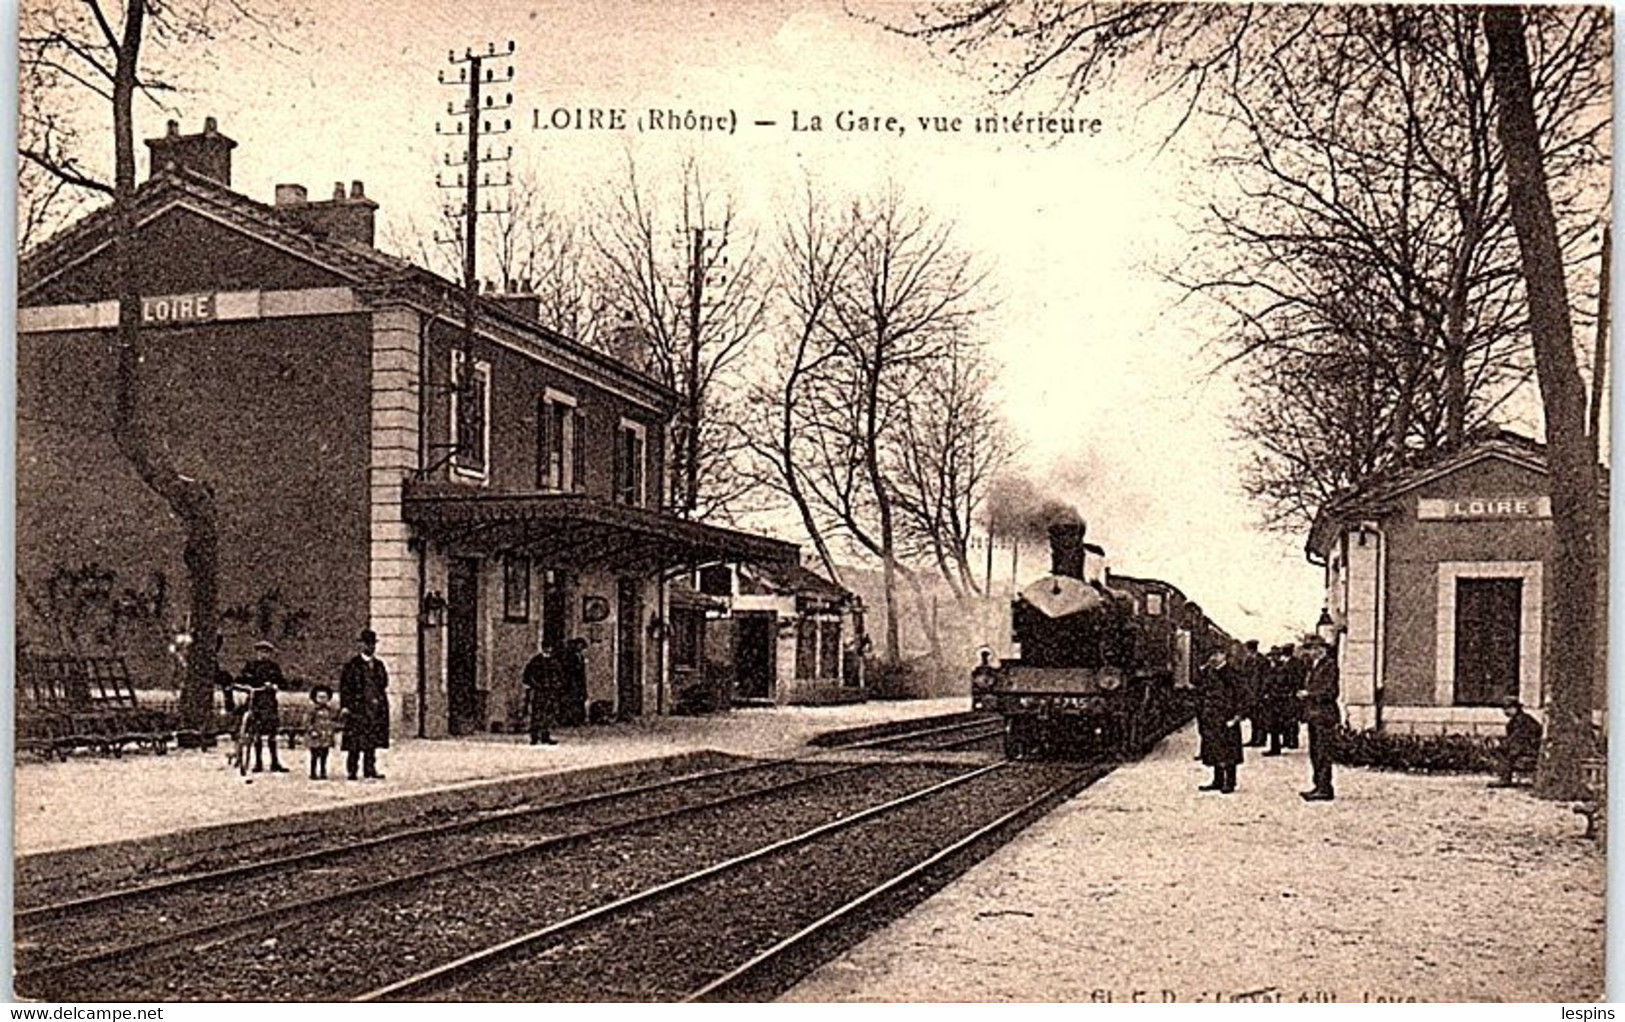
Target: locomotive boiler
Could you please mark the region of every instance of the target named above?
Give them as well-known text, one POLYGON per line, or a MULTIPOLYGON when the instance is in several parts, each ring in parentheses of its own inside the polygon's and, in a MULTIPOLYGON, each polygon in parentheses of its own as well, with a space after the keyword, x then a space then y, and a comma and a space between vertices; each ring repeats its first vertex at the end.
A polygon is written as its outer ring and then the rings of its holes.
POLYGON ((1081 520, 1050 525, 1051 573, 1021 589, 1011 604, 1011 632, 1016 658, 978 668, 972 675, 973 709, 1000 713, 1006 720, 1005 751, 1012 758, 1065 755, 1105 748, 1128 754, 1143 750, 1191 715, 1191 666, 1231 641, 1178 588, 1159 580, 1107 574, 1103 549, 1085 541, 1086 527, 1081 520))

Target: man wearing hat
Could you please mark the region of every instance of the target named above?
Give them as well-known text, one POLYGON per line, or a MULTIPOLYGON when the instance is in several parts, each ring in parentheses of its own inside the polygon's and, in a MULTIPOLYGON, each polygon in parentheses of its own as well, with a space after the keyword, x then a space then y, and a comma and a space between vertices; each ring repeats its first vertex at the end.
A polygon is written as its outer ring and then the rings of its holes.
POLYGON ((269 745, 271 772, 288 772, 279 762, 277 736, 280 727, 277 694, 286 684, 281 668, 272 657, 276 647, 268 640, 260 640, 254 644, 255 658, 246 663, 238 679, 238 687, 248 692, 248 709, 254 741, 254 773, 263 771, 262 749, 265 744, 269 745))
POLYGON ((1503 699, 1503 711, 1507 717, 1505 734, 1499 749, 1501 760, 1499 780, 1490 787, 1513 787, 1515 772, 1533 773, 1537 765, 1540 745, 1543 738, 1543 728, 1539 721, 1525 711, 1519 699, 1513 695, 1503 699))
POLYGON ((1309 754, 1312 766, 1313 788, 1300 794, 1305 801, 1329 801, 1334 799, 1333 772, 1333 746, 1336 730, 1341 722, 1339 673, 1335 654, 1320 637, 1311 635, 1304 643, 1310 662, 1304 689, 1296 694, 1302 704, 1302 719, 1309 724, 1309 754))
POLYGON ((359 772, 366 778, 383 779, 376 766, 376 750, 389 747, 389 711, 387 697, 388 675, 384 664, 375 655, 377 636, 370 628, 359 633, 361 652, 344 665, 340 676, 339 697, 343 720, 342 748, 346 751, 347 777, 356 780, 359 772))

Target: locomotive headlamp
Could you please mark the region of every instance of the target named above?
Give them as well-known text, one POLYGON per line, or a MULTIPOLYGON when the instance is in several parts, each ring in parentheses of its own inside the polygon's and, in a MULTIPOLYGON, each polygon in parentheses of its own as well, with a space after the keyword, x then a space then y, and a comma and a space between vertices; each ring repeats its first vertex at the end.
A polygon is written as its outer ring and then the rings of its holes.
POLYGON ((1102 673, 1098 679, 1098 684, 1099 688, 1105 691, 1114 691, 1120 687, 1122 683, 1122 677, 1115 673, 1102 673))

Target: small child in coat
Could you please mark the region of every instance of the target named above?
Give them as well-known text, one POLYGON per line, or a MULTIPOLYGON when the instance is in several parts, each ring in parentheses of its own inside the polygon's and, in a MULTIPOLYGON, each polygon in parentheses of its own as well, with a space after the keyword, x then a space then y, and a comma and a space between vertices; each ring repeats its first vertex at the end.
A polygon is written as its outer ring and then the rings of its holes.
POLYGON ((312 688, 310 695, 313 705, 307 722, 306 745, 309 752, 310 768, 310 779, 327 779, 327 764, 328 754, 334 743, 335 732, 340 723, 340 711, 332 705, 333 691, 329 686, 319 684, 312 688))

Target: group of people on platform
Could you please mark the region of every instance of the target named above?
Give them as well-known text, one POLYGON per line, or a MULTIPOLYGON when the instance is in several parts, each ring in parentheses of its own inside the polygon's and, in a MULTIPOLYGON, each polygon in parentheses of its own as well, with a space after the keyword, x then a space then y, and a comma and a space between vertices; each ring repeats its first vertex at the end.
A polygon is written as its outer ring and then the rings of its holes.
MULTIPOLYGON (((1317 636, 1309 636, 1298 649, 1288 643, 1261 655, 1256 640, 1245 643, 1238 653, 1214 652, 1196 674, 1196 690, 1201 762, 1213 768, 1213 779, 1198 790, 1231 793, 1237 788, 1237 771, 1246 747, 1268 747, 1261 755, 1278 756, 1285 749, 1297 749, 1301 722, 1307 724, 1313 787, 1299 794, 1307 802, 1334 800, 1333 757, 1337 731, 1341 724, 1339 673, 1335 648, 1317 636), (1250 724, 1250 739, 1243 743, 1242 722, 1250 724)), ((1499 763, 1497 787, 1512 787, 1516 773, 1534 773, 1543 734, 1542 724, 1526 711, 1517 697, 1509 696, 1502 703, 1507 720, 1504 737, 1496 747, 1499 763)))
POLYGON ((1335 797, 1332 772, 1332 736, 1340 722, 1338 669, 1335 654, 1319 637, 1312 636, 1299 647, 1285 644, 1261 655, 1256 641, 1248 641, 1235 653, 1215 651, 1196 673, 1197 714, 1201 761, 1213 769, 1213 779, 1199 790, 1231 793, 1236 789, 1238 768, 1244 757, 1244 747, 1267 747, 1261 755, 1274 756, 1298 747, 1302 723, 1308 725, 1313 787, 1300 795, 1307 801, 1329 801, 1335 797), (1251 732, 1244 743, 1242 723, 1247 722, 1251 732))
MULTIPOLYGON (((324 684, 313 685, 308 695, 312 703, 303 731, 311 780, 326 780, 328 755, 337 739, 345 753, 347 778, 384 779, 376 764, 377 750, 389 748, 388 669, 376 655, 377 635, 369 628, 359 635, 360 652, 345 664, 340 674, 336 705, 334 688, 324 684)), ((557 744, 551 733, 552 728, 586 723, 587 687, 586 640, 578 637, 566 641, 558 651, 548 642, 526 665, 522 680, 526 701, 525 715, 532 744, 557 744)), ((276 646, 267 639, 255 643, 255 655, 235 678, 223 668, 217 668, 217 685, 221 689, 227 713, 237 716, 238 727, 253 739, 253 772, 264 772, 267 749, 271 773, 289 772, 279 759, 278 738, 282 731, 278 695, 290 686, 274 656, 276 646), (241 708, 237 702, 237 695, 247 696, 241 708)))
MULTIPOLYGON (((377 635, 369 628, 358 635, 359 652, 342 666, 335 707, 333 688, 325 684, 314 685, 308 694, 312 704, 303 729, 311 780, 326 780, 328 755, 337 738, 346 754, 347 779, 384 779, 377 769, 376 752, 389 747, 388 670, 376 655, 377 635)), ((275 655, 275 645, 267 639, 255 643, 255 655, 235 678, 222 668, 216 670, 228 714, 240 714, 237 726, 253 739, 254 773, 264 771, 265 749, 269 750, 270 772, 287 773, 279 758, 278 737, 282 730, 278 694, 289 686, 275 655), (236 695, 246 695, 245 705, 239 710, 236 695)))

